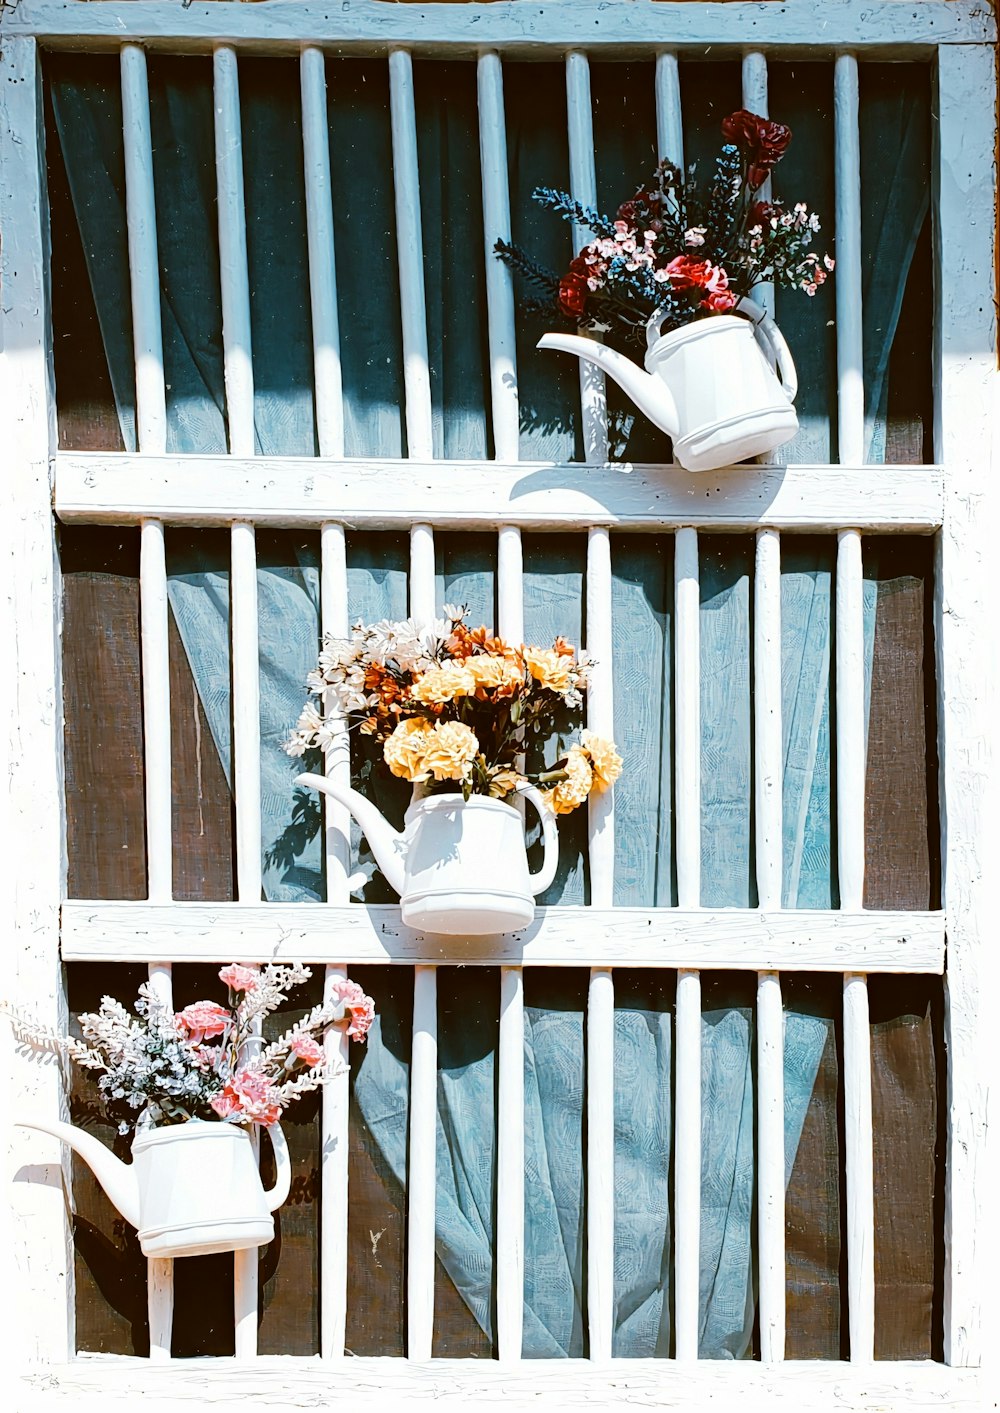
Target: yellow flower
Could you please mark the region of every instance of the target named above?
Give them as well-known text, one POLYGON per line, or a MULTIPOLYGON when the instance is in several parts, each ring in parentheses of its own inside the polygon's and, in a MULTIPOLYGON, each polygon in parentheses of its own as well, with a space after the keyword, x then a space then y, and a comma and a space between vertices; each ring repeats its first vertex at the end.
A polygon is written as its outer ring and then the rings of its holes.
POLYGON ((469 768, 479 751, 478 739, 470 727, 461 722, 437 723, 429 734, 424 758, 426 769, 438 780, 462 780, 468 775, 469 768))
POLYGON ((489 786, 489 796, 493 798, 503 798, 514 793, 517 786, 525 777, 514 769, 499 770, 491 776, 489 786))
POLYGON ((621 774, 623 762, 613 742, 585 729, 581 734, 582 749, 588 759, 594 774, 593 790, 600 794, 614 784, 621 774))
POLYGON ((506 658, 482 654, 468 658, 464 664, 465 669, 473 678, 477 687, 488 690, 520 684, 523 678, 523 671, 518 663, 506 658))
POLYGON ((383 750, 384 759, 394 775, 415 783, 426 781, 431 775, 425 758, 432 732, 430 724, 422 718, 409 718, 400 723, 386 741, 383 750))
POLYGON ((459 697, 474 694, 477 682, 464 664, 447 662, 441 666, 431 668, 417 681, 412 690, 412 696, 422 703, 429 705, 439 705, 459 697))
POLYGON ((572 677, 573 659, 550 649, 543 649, 535 647, 525 647, 524 658, 531 676, 544 688, 562 694, 568 693, 572 685, 572 677))
POLYGON ((587 798, 594 783, 593 770, 581 746, 575 745, 570 748, 564 769, 566 777, 557 783, 553 789, 543 794, 543 799, 554 814, 567 814, 579 806, 587 798))

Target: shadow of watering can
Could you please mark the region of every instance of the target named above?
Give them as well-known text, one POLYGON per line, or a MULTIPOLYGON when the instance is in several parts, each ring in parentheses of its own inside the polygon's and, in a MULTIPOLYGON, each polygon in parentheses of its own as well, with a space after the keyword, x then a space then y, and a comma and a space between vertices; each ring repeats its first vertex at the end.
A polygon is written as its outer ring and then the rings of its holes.
POLYGON ((789 350, 777 326, 763 308, 745 297, 737 307, 749 316, 709 315, 664 335, 659 332, 664 315, 660 310, 648 321, 645 369, 594 339, 571 334, 546 333, 537 347, 569 352, 598 367, 619 384, 642 412, 672 439, 676 462, 689 471, 714 470, 775 449, 795 436, 799 424, 792 404, 797 391, 797 378, 789 350))
POLYGON ((172 1126, 138 1128, 132 1144, 132 1164, 123 1163, 97 1137, 69 1124, 32 1118, 19 1120, 17 1126, 43 1131, 67 1144, 87 1163, 117 1211, 137 1229, 141 1248, 146 1257, 173 1258, 239 1250, 268 1244, 275 1234, 272 1213, 287 1199, 292 1170, 285 1140, 278 1123, 266 1127, 276 1159, 275 1186, 264 1192, 249 1132, 225 1121, 190 1120, 172 1126))

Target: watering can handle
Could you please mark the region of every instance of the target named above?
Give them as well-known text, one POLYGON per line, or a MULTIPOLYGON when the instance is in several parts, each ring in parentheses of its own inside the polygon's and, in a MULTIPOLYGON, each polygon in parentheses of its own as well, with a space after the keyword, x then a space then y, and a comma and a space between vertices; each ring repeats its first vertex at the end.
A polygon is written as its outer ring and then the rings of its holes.
POLYGON ((291 1181, 291 1166, 286 1141, 279 1122, 264 1127, 270 1139, 275 1159, 276 1175, 274 1186, 264 1194, 268 1209, 271 1213, 284 1203, 289 1194, 291 1181))
POLYGON ((789 348, 774 320, 763 307, 748 297, 743 297, 737 308, 747 313, 753 322, 755 335, 773 361, 783 390, 790 402, 794 402, 798 389, 797 373, 789 348))
POLYGON ((516 787, 518 793, 523 795, 531 802, 539 816, 541 825, 544 850, 543 862, 538 872, 528 876, 535 896, 537 896, 550 886, 554 879, 558 862, 558 833, 555 816, 546 806, 538 790, 528 782, 522 782, 516 787))

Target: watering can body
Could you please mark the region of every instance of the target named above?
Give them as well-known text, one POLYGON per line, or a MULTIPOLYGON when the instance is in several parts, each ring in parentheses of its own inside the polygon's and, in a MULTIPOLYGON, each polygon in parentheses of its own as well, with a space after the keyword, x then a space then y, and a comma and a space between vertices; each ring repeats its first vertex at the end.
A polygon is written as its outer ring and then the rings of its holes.
POLYGON ((467 801, 459 794, 438 794, 415 799, 406 812, 403 833, 396 832, 369 800, 331 777, 304 774, 295 783, 321 790, 350 809, 365 833, 382 873, 400 896, 402 923, 420 931, 449 935, 496 935, 519 930, 534 920, 534 898, 552 883, 558 859, 558 835, 554 818, 533 786, 523 785, 518 788, 535 806, 541 819, 545 859, 537 874, 529 874, 522 817, 516 809, 498 800, 474 794, 467 801))
POLYGON ((775 449, 793 437, 799 427, 793 404, 798 385, 790 353, 776 325, 761 307, 744 298, 739 307, 748 317, 726 314, 707 316, 664 335, 659 332, 663 314, 655 314, 648 324, 645 369, 595 340, 569 334, 545 334, 537 346, 570 352, 599 367, 622 386, 643 413, 671 437, 676 461, 689 471, 714 470, 775 449))
POLYGON ((42 1130, 68 1144, 88 1163, 116 1209, 137 1229, 142 1253, 150 1258, 175 1258, 239 1250, 268 1244, 274 1237, 273 1211, 287 1198, 290 1181, 290 1164, 285 1142, 278 1123, 268 1127, 276 1162, 276 1182, 268 1192, 263 1189, 249 1132, 231 1123, 193 1119, 173 1126, 139 1128, 132 1144, 132 1165, 123 1163, 95 1137, 68 1124, 31 1119, 20 1121, 20 1126, 42 1130))

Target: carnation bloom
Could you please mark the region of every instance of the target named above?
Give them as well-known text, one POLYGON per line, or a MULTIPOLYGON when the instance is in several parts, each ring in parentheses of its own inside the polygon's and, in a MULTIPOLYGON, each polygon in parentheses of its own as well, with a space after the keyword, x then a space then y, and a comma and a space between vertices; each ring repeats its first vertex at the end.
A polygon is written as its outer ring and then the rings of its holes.
POLYGON ((571 671, 572 667, 572 659, 554 650, 527 646, 524 651, 524 658, 530 675, 544 688, 562 694, 568 692, 572 685, 571 671))
POLYGON ((588 796, 594 783, 594 774, 590 763, 582 748, 578 744, 570 748, 564 768, 565 778, 557 783, 553 789, 543 794, 544 801, 555 814, 567 814, 579 806, 588 796))
POLYGON ((489 797, 494 798, 503 798, 513 793, 525 777, 513 769, 500 769, 491 774, 489 785, 489 797))
POLYGON ((440 705, 459 697, 473 694, 476 687, 476 681, 465 664, 446 662, 440 666, 429 669, 415 684, 412 689, 412 697, 426 705, 440 705))
POLYGON ((347 1031, 348 1036, 363 1042, 374 1019, 374 1001, 365 994, 359 984, 346 978, 335 978, 330 982, 335 999, 341 1003, 345 1012, 351 1017, 347 1031))
POLYGON ((292 1054, 309 1066, 314 1067, 322 1063, 325 1057, 323 1048, 314 1037, 307 1033, 301 1033, 293 1038, 290 1048, 292 1054))
POLYGON ((234 1122, 250 1122, 271 1125, 279 1119, 281 1110, 276 1091, 270 1081, 264 1076, 248 1069, 237 1072, 228 1079, 222 1090, 211 1099, 211 1107, 223 1119, 234 1122))
POLYGON ((488 654, 480 654, 467 659, 465 663, 466 670, 472 675, 478 689, 487 690, 510 687, 520 684, 523 679, 523 671, 519 664, 509 659, 488 654))
POLYGON ((621 774, 623 762, 612 741, 601 737, 588 730, 581 732, 581 747, 591 766, 594 778, 593 788, 596 793, 601 793, 615 783, 621 774))
POLYGON ((259 981, 259 968, 255 966, 248 966, 237 963, 233 963, 220 970, 219 979, 231 989, 238 992, 247 992, 254 989, 259 981))
POLYGON ((222 1034, 230 1023, 232 1018, 229 1010, 211 1001, 199 1001, 188 1006, 175 1015, 175 1023, 186 1030, 190 1036, 197 1035, 199 1040, 222 1034))
POLYGON ((428 770, 436 780, 461 780, 465 778, 473 761, 479 750, 479 741, 472 729, 463 723, 454 721, 436 724, 429 734, 424 759, 428 770))
POLYGON ((384 744, 383 756, 392 774, 416 784, 425 781, 430 777, 426 761, 426 752, 431 732, 430 724, 422 718, 409 718, 399 724, 384 744))

